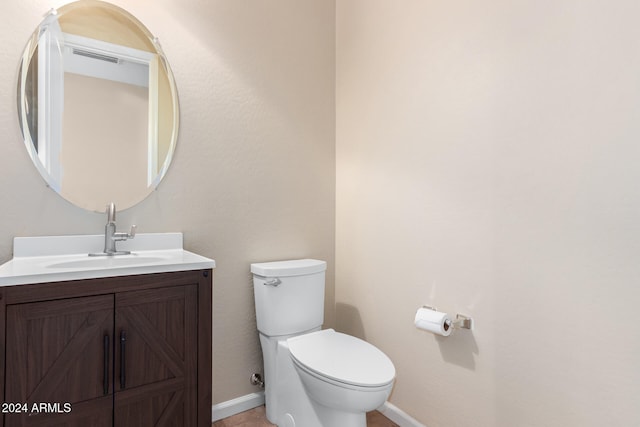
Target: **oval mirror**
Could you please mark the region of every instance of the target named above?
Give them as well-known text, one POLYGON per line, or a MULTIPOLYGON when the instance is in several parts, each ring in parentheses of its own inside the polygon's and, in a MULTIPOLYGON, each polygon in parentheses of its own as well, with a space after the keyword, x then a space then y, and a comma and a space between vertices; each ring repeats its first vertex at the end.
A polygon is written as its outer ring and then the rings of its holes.
POLYGON ((26 147, 34 164, 50 187, 73 204, 92 211, 102 212, 108 203, 114 202, 120 211, 141 201, 155 189, 168 169, 177 141, 179 112, 176 88, 172 73, 157 41, 141 22, 126 11, 111 4, 95 0, 81 0, 51 11, 35 31, 26 46, 21 63, 18 86, 18 108, 20 124, 26 147))

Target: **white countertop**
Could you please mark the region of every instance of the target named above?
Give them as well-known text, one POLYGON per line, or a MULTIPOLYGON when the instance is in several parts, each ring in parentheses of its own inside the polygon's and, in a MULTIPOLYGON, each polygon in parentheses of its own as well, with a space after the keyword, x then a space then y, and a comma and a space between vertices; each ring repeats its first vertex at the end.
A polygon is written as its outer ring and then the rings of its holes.
POLYGON ((21 237, 14 238, 14 258, 0 266, 0 286, 5 286, 97 278, 215 268, 215 261, 183 249, 182 233, 147 233, 138 235, 133 239, 118 243, 117 250, 131 250, 131 255, 103 256, 91 257, 87 254, 102 252, 104 245, 104 235, 21 237))

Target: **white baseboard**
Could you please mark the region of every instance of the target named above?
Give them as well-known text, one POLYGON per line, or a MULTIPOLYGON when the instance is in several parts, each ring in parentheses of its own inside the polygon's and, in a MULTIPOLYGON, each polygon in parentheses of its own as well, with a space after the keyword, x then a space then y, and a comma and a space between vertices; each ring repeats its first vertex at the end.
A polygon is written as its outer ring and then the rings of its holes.
POLYGON ((386 401, 378 410, 384 415, 392 421, 397 424, 401 427, 426 427, 425 425, 419 422, 394 405, 386 401))
MULTIPOLYGON (((212 422, 220 420, 254 408, 265 404, 264 392, 258 392, 243 396, 227 401, 216 404, 212 406, 212 422)), ((389 419, 397 424, 401 427, 427 427, 422 424, 391 403, 385 402, 378 410, 389 419)))
POLYGON ((249 410, 265 404, 264 392, 256 392, 227 401, 216 404, 212 406, 212 422, 249 410))

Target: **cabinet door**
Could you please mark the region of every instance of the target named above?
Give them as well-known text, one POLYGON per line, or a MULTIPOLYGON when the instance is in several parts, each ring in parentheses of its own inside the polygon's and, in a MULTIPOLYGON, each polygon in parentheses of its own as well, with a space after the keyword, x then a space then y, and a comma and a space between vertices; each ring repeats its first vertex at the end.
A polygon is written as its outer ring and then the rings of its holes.
POLYGON ((6 414, 4 426, 11 427, 16 426, 105 427, 113 425, 112 414, 112 381, 113 317, 114 295, 108 295, 11 305, 6 308, 6 402, 26 404, 27 413, 6 414), (72 405, 65 408, 65 403, 72 405))
POLYGON ((157 289, 116 293, 116 323, 115 412, 115 426, 168 426, 195 427, 197 412, 197 317, 198 313, 197 294, 197 285, 184 285, 157 289))

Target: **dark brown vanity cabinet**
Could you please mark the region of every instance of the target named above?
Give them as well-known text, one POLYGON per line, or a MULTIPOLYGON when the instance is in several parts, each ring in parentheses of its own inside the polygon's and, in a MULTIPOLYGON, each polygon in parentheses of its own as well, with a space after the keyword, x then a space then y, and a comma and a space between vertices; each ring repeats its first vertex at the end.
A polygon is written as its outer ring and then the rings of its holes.
POLYGON ((4 363, 3 426, 128 427, 167 426, 202 427, 211 425, 211 270, 192 271, 6 287, 2 292, 4 363))

